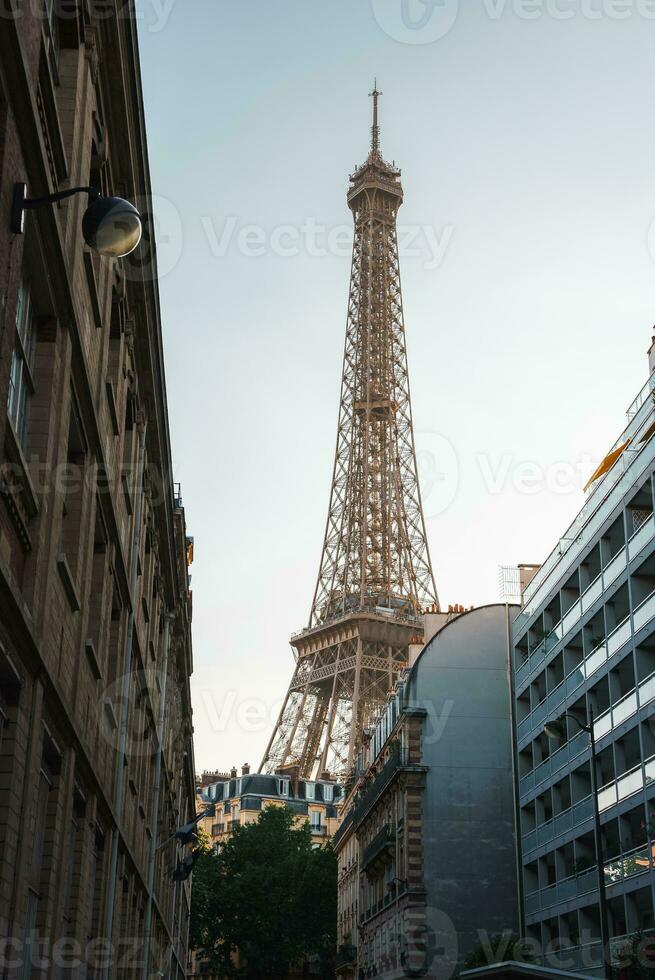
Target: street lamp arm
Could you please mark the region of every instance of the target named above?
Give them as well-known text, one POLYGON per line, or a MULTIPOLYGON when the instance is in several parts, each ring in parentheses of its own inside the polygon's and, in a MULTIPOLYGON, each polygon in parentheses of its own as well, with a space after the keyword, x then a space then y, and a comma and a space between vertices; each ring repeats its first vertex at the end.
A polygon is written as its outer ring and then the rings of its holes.
POLYGON ((22 234, 24 230, 24 211, 50 205, 80 193, 88 193, 89 199, 82 221, 82 232, 86 244, 100 254, 119 259, 131 253, 139 244, 142 234, 142 222, 140 214, 131 203, 121 198, 104 196, 98 188, 90 186, 80 186, 59 191, 47 196, 32 198, 27 198, 27 185, 23 182, 14 184, 10 221, 10 226, 12 234, 22 234))
POLYGON ((23 210, 34 209, 60 201, 79 193, 88 193, 91 201, 97 200, 101 195, 97 187, 83 186, 71 188, 38 198, 26 198, 27 188, 25 182, 15 183, 12 205, 11 220, 11 229, 13 233, 22 233, 23 227, 23 210))
POLYGON ((591 734, 592 729, 591 725, 586 725, 582 723, 576 715, 570 712, 564 712, 562 717, 566 717, 572 719, 579 727, 583 731, 589 734, 591 734))
POLYGON ((97 188, 89 186, 81 186, 79 187, 71 188, 54 193, 43 197, 35 198, 25 198, 22 202, 22 207, 31 209, 40 207, 50 203, 54 203, 72 196, 79 193, 88 193, 91 198, 95 199, 100 196, 100 192, 97 188))

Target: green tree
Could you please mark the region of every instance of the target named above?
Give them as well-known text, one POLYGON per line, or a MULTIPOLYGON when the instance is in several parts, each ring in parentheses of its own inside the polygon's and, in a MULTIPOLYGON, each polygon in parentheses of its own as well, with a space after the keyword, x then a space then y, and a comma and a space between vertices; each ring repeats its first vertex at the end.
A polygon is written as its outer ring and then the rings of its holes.
POLYGON ((472 969, 509 960, 525 961, 530 962, 532 958, 531 952, 524 940, 509 931, 489 936, 468 954, 464 961, 464 969, 472 969))
POLYGON ((267 807, 257 822, 237 827, 216 853, 203 853, 197 862, 193 876, 191 922, 191 946, 204 958, 209 960, 211 970, 229 978, 240 977, 256 980, 266 977, 275 980, 286 977, 290 966, 308 957, 319 957, 328 977, 336 940, 337 863, 331 846, 313 849, 309 825, 294 827, 294 814, 286 807, 267 807), (238 966, 233 960, 238 951, 238 966))

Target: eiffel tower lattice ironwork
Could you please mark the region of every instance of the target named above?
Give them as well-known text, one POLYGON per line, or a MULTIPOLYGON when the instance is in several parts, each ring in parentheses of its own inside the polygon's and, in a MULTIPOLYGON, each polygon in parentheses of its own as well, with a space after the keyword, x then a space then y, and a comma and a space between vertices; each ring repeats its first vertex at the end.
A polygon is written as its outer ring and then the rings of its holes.
POLYGON ((379 148, 378 89, 374 86, 371 150, 364 164, 352 174, 347 201, 354 218, 354 238, 336 454, 321 563, 308 627, 290 639, 296 656, 295 672, 262 764, 262 771, 272 772, 285 765, 298 765, 305 779, 325 771, 342 777, 353 763, 362 731, 375 717, 401 669, 407 664, 409 643, 422 639, 424 607, 439 607, 429 555, 420 495, 412 423, 395 217, 404 198, 398 169, 383 160, 379 148))

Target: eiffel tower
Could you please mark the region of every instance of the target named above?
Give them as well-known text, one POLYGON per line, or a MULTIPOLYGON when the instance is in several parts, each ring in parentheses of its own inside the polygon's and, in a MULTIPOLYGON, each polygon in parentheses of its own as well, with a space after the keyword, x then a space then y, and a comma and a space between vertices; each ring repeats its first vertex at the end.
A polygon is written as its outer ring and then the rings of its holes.
POLYGON ((427 605, 438 611, 438 600, 430 561, 420 496, 413 434, 395 216, 403 200, 400 171, 381 157, 378 118, 379 91, 374 86, 371 149, 365 163, 351 175, 347 200, 354 217, 354 238, 336 453, 321 562, 308 626, 290 639, 297 662, 291 683, 260 769, 268 773, 289 765, 299 766, 301 776, 310 779, 326 771, 342 778, 353 764, 362 733, 384 703, 400 670, 407 664, 409 642, 422 639, 422 612, 427 605))

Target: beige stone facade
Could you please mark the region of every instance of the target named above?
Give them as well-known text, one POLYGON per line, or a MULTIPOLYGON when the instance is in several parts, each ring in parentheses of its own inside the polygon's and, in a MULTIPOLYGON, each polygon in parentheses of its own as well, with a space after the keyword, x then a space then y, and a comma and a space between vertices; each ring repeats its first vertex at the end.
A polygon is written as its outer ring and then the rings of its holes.
POLYGON ((358 774, 344 802, 342 823, 333 841, 338 861, 338 927, 337 974, 345 978, 379 975, 390 977, 407 976, 406 969, 421 968, 423 927, 425 920, 425 891, 423 883, 422 824, 422 798, 426 771, 421 761, 421 711, 398 713, 403 677, 390 701, 381 721, 384 737, 369 733, 358 762, 358 774))
POLYGON ((186 527, 180 492, 173 487, 154 245, 147 219, 149 183, 133 4, 100 7, 80 2, 10 5, 0 22, 0 658, 0 935, 11 940, 3 950, 5 976, 138 976, 148 958, 148 972, 180 977, 185 972, 190 883, 173 884, 176 844, 159 845, 194 813, 194 774, 189 683, 192 661, 186 527), (125 261, 102 258, 85 247, 80 227, 87 195, 27 212, 24 234, 12 234, 8 218, 15 182, 26 182, 31 198, 88 184, 137 203, 146 219, 146 234, 136 253, 125 261))

